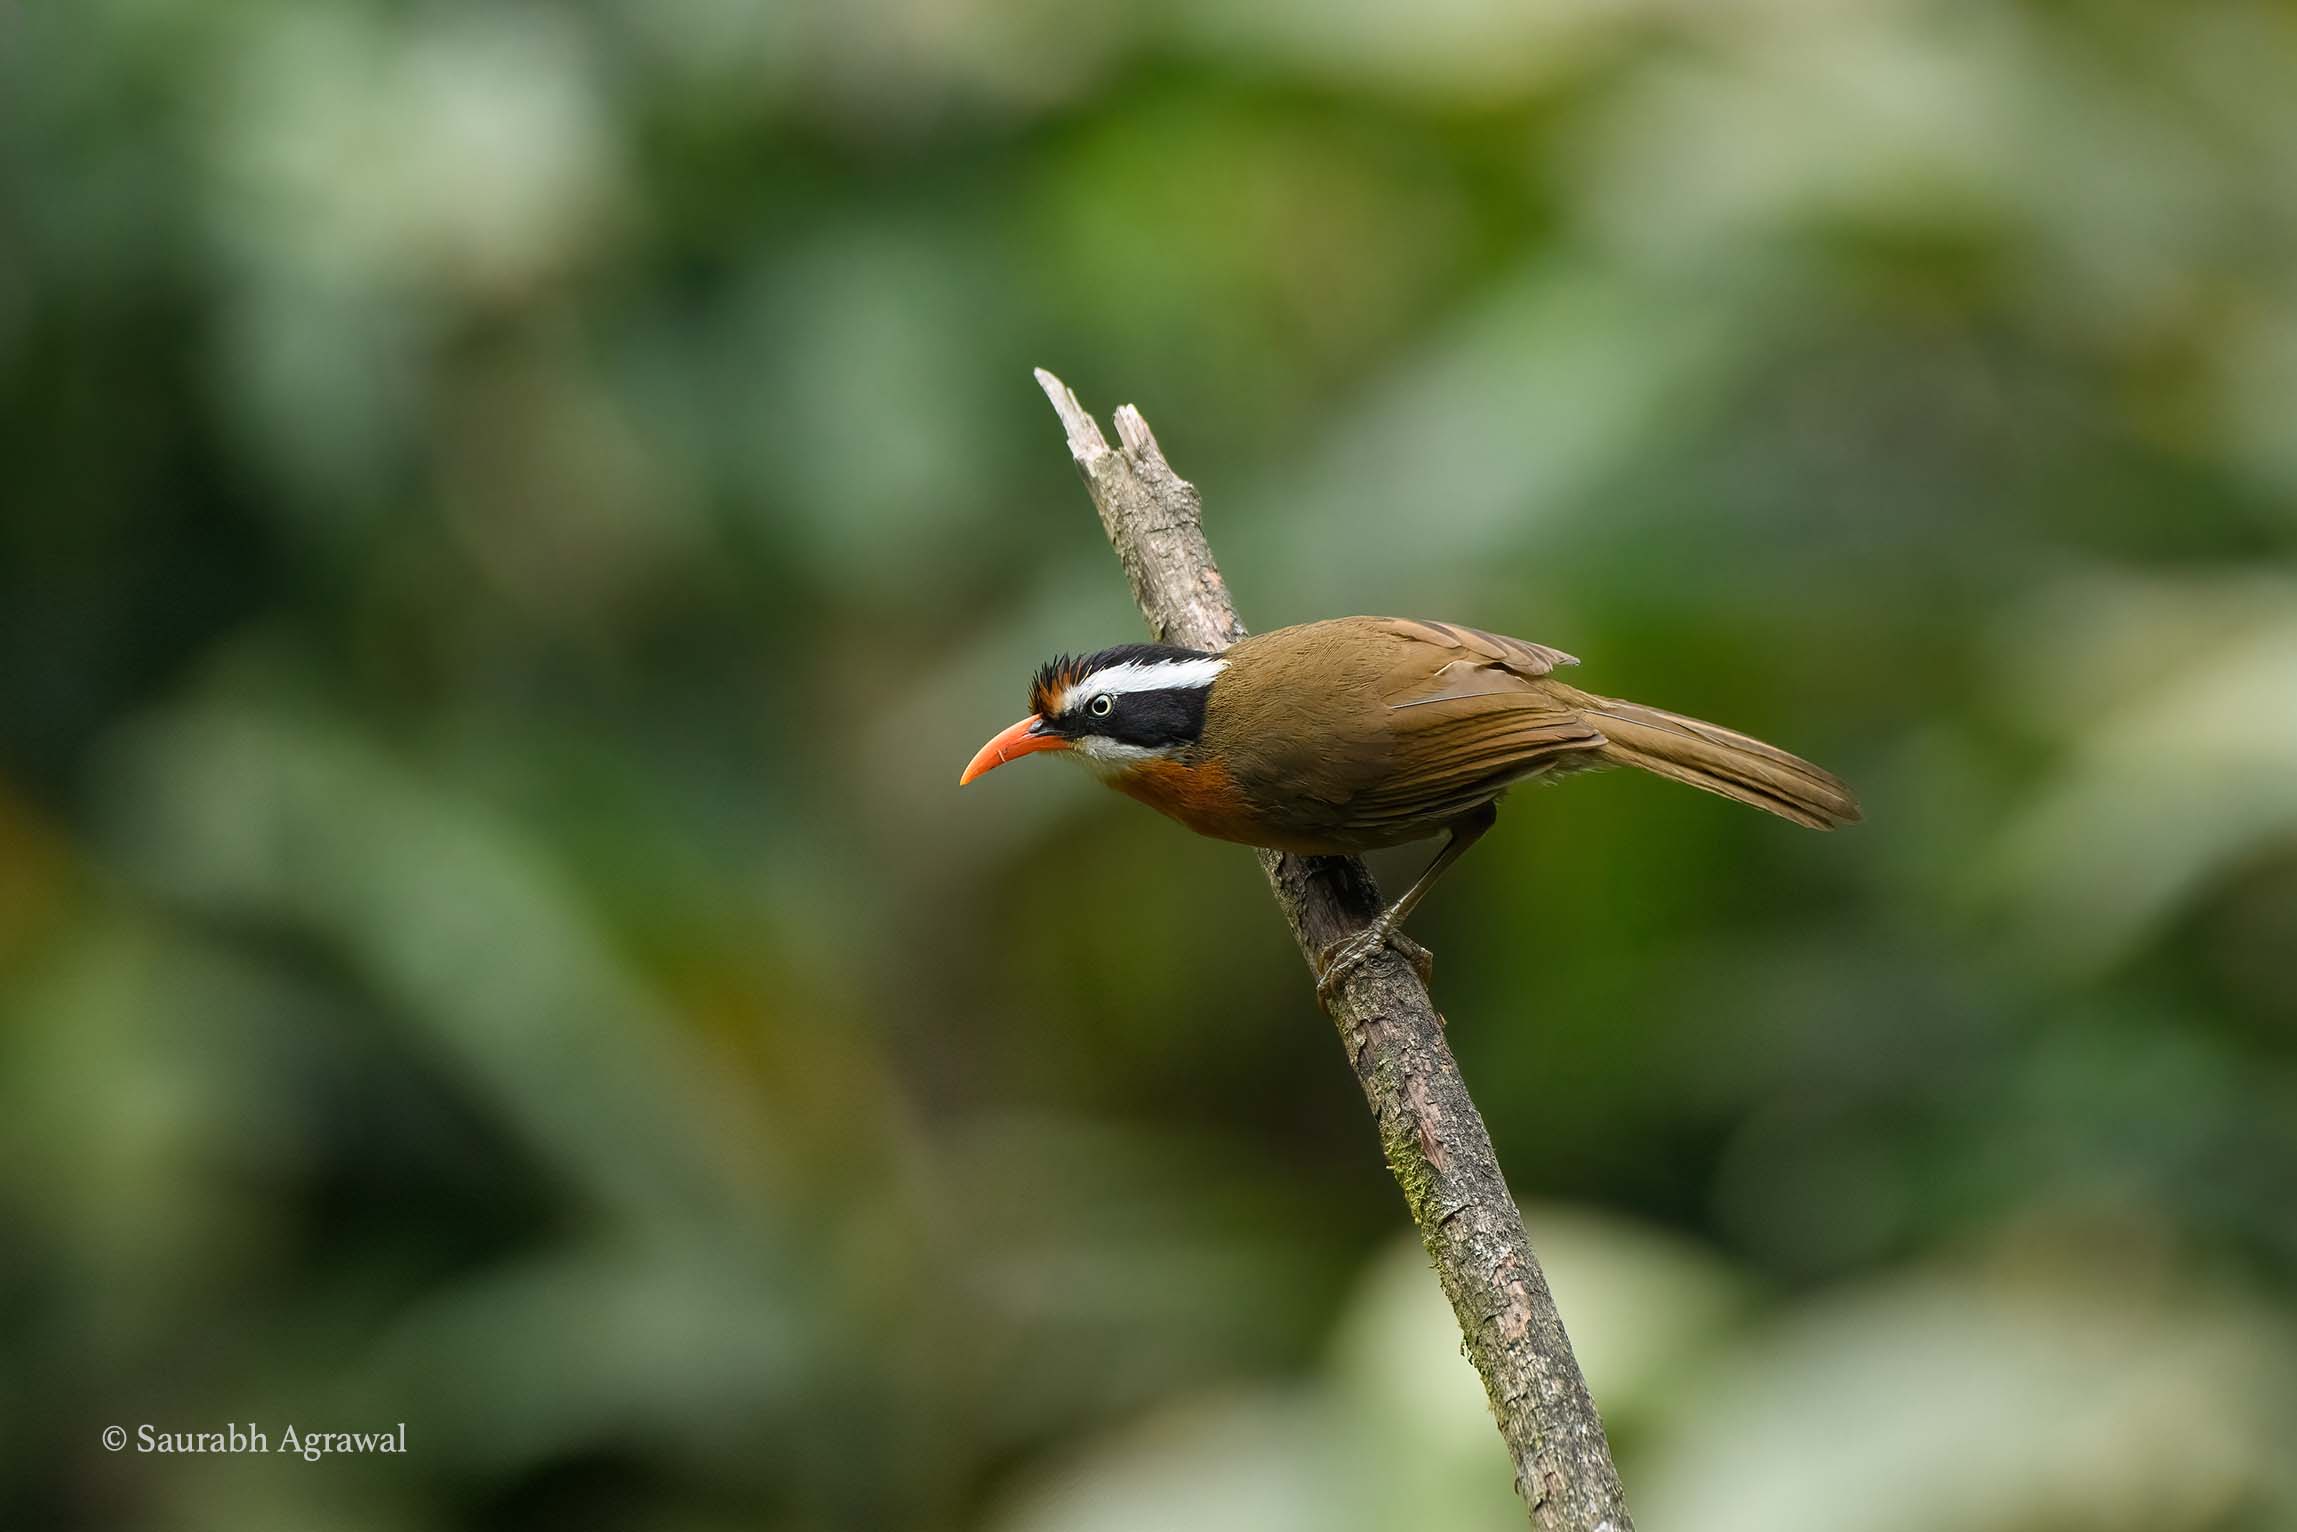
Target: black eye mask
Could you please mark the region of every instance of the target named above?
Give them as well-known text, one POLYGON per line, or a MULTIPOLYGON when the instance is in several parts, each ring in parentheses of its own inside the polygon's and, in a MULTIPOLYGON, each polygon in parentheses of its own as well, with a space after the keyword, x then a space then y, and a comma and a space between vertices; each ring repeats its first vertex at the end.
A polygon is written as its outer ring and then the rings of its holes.
POLYGON ((1095 716, 1090 696, 1079 698, 1066 714, 1050 720, 1052 731, 1071 739, 1095 736, 1146 748, 1165 748, 1192 743, 1201 736, 1210 686, 1201 684, 1174 688, 1104 694, 1112 705, 1108 714, 1095 716))

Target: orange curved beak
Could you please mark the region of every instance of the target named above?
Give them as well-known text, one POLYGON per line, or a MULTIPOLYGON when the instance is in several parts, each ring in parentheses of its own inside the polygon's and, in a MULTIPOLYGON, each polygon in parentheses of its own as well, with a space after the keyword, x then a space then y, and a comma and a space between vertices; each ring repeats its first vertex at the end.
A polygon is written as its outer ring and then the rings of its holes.
POLYGON ((1007 728, 988 741, 972 758, 960 778, 960 787, 997 766, 1030 753, 1071 748, 1070 741, 1058 734, 1037 732, 1043 721, 1034 713, 1007 728))

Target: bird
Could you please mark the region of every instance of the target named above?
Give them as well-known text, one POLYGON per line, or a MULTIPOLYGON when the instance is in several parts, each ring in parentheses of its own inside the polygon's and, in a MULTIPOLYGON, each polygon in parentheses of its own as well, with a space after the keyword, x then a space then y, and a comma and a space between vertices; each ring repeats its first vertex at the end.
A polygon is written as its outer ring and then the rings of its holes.
POLYGON ((1748 735, 1668 711, 1579 689, 1555 674, 1579 661, 1560 649, 1450 623, 1358 615, 1274 629, 1212 652, 1163 643, 1131 643, 1047 661, 1030 681, 1028 715, 988 740, 964 768, 959 786, 1031 753, 1058 752, 1084 765, 1111 787, 1207 837, 1305 856, 1350 855, 1444 835, 1444 843, 1415 882, 1365 928, 1319 953, 1318 996, 1328 1008, 1346 977, 1384 947, 1401 952, 1427 981, 1434 959, 1400 929, 1431 888, 1497 820, 1496 802, 1513 785, 1625 765, 1732 799, 1817 830, 1858 822, 1862 812, 1849 786, 1818 766, 1748 735))

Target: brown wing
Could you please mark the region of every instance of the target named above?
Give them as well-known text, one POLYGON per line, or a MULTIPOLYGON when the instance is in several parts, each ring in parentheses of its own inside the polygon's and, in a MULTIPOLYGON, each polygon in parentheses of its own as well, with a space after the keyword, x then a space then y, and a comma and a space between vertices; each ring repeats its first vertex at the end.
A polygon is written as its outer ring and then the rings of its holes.
POLYGON ((1360 850, 1430 835, 1445 822, 1497 796, 1508 784, 1602 747, 1605 736, 1575 706, 1581 694, 1545 678, 1556 666, 1575 662, 1560 651, 1453 625, 1384 618, 1350 618, 1280 630, 1243 641, 1234 652, 1242 663, 1247 644, 1261 683, 1252 697, 1222 708, 1222 751, 1247 789, 1296 844, 1360 850), (1260 710, 1280 702, 1281 714, 1260 710))
POLYGON ((1402 619, 1370 619, 1377 630, 1396 640, 1397 663, 1392 678, 1399 696, 1465 695, 1472 689, 1491 685, 1501 677, 1525 682, 1545 676, 1560 666, 1577 666, 1577 658, 1558 649, 1458 625, 1402 619))
POLYGON ((1490 800, 1510 784, 1606 744, 1605 736, 1574 704, 1579 694, 1544 680, 1553 669, 1578 662, 1558 649, 1449 624, 1396 620, 1383 624, 1395 642, 1393 660, 1380 692, 1393 751, 1385 775, 1359 792, 1349 806, 1349 819, 1368 831, 1440 823, 1490 800))

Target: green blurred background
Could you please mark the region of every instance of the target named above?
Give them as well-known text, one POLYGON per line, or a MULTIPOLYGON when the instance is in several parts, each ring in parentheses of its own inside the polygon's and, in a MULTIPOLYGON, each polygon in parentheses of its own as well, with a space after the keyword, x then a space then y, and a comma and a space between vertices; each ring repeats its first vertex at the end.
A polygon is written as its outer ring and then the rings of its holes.
POLYGON ((1091 8, 1039 0, 389 4, 374 0, 17 0, 0 17, 0 1515, 6 1528, 1341 1529, 1520 1526, 1502 1455, 1342 1058, 1252 864, 1051 766, 954 783, 1044 656, 1141 632, 1029 366, 1053 367, 1099 412, 1135 400, 1208 500, 1211 536, 1252 625, 1383 610, 1470 622, 1571 648, 1587 685, 1727 721, 1816 757, 1859 785, 1870 822, 1830 837, 1624 774, 1523 793, 1420 917, 1456 1046, 1560 1290, 1646 1532, 2287 1528, 2297 1505, 2297 10, 2272 3, 1223 3, 1091 8), (406 1459, 107 1455, 101 1427, 367 1429, 405 1420, 406 1459))

